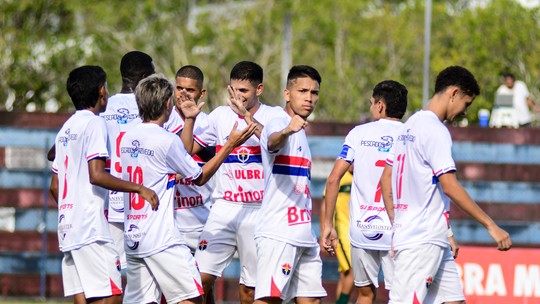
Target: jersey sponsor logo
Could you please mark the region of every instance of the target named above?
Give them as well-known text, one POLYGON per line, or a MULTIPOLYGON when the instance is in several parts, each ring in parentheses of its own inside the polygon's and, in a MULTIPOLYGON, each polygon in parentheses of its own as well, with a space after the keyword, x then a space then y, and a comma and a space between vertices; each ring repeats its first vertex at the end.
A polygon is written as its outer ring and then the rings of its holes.
POLYGON ((288 276, 290 273, 292 268, 290 264, 288 263, 286 263, 282 265, 282 272, 283 274, 288 276))
POLYGON ((242 187, 238 185, 238 192, 232 192, 231 190, 227 190, 224 192, 223 199, 234 202, 258 202, 262 200, 264 194, 264 190, 262 190, 244 191, 242 187))
POLYGON ((198 247, 199 250, 203 251, 207 248, 208 242, 205 240, 201 240, 198 247))
POLYGON ((143 235, 140 231, 138 226, 134 224, 131 224, 127 232, 125 232, 125 236, 126 244, 127 247, 132 250, 136 250, 137 249, 139 245, 139 241, 142 239, 143 235))
POLYGON ((125 108, 119 108, 115 114, 103 114, 99 116, 103 117, 103 118, 108 121, 112 120, 116 120, 117 124, 126 124, 130 121, 139 117, 139 115, 135 113, 130 114, 129 109, 125 108))
POLYGON ((293 156, 283 155, 277 155, 274 161, 274 164, 272 168, 272 173, 275 174, 287 175, 296 176, 304 176, 311 180, 311 172, 310 174, 311 166, 311 161, 306 158, 293 156))
POLYGON ((374 241, 381 239, 383 236, 385 231, 391 231, 393 226, 386 225, 381 217, 377 215, 367 217, 364 221, 357 221, 357 227, 364 231, 361 233, 368 239, 374 241))
POLYGON ((245 180, 260 179, 264 179, 264 172, 263 170, 251 169, 241 170, 243 169, 236 169, 233 171, 229 171, 225 172, 225 175, 231 180, 245 180))
POLYGON ((188 196, 181 196, 180 192, 177 189, 174 199, 176 203, 176 206, 175 210, 182 209, 186 209, 203 206, 204 204, 203 200, 202 195, 192 196, 186 197, 188 196))
POLYGON ((73 204, 65 203, 67 204, 62 204, 59 206, 59 210, 73 209, 73 204))
POLYGON ((311 223, 311 218, 312 210, 308 209, 298 208, 294 206, 292 207, 288 207, 287 213, 288 223, 289 226, 297 225, 302 224, 307 224, 311 223))
POLYGON ((409 134, 411 129, 407 129, 406 134, 399 135, 397 139, 398 143, 400 141, 404 142, 403 143, 404 146, 407 142, 414 142, 415 140, 415 136, 409 134))
POLYGON ((408 204, 394 204, 394 210, 399 211, 407 211, 408 207, 408 204))
POLYGON ((137 139, 132 142, 133 147, 121 147, 121 153, 129 153, 131 157, 136 158, 141 154, 150 156, 154 156, 154 152, 153 150, 140 147, 140 143, 137 139))
POLYGON ((127 216, 127 219, 130 220, 144 220, 148 218, 148 215, 146 214, 131 214, 127 216))
POLYGON ((69 141, 77 140, 78 136, 77 134, 71 134, 70 128, 69 128, 65 130, 65 134, 64 136, 60 136, 58 140, 64 147, 66 147, 69 141))
POLYGON ((371 147, 375 147, 378 148, 378 151, 383 152, 388 152, 392 146, 393 142, 393 138, 390 136, 381 136, 381 141, 369 140, 362 140, 360 143, 361 146, 371 147))

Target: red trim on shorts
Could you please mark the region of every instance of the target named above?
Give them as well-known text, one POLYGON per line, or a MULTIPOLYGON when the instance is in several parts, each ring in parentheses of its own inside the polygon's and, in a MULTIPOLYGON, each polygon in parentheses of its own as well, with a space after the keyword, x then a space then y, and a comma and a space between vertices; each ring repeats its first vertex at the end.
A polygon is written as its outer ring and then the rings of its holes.
POLYGON ((204 295, 204 291, 202 287, 195 278, 193 278, 195 285, 196 285, 200 295, 204 295))
POLYGON ((421 303, 418 299, 415 291, 414 293, 413 304, 421 304, 421 303))
POLYGON ((116 295, 120 295, 122 294, 122 290, 114 283, 112 279, 110 279, 111 289, 112 294, 113 296, 116 295))
POLYGON ((273 278, 272 276, 271 282, 270 297, 281 297, 281 292, 280 290, 275 283, 273 278))

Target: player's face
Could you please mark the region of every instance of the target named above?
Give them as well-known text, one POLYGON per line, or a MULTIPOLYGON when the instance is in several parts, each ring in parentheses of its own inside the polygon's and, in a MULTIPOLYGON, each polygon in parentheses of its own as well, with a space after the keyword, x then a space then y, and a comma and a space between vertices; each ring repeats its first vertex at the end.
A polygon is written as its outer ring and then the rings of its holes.
POLYGON ((469 96, 465 94, 460 91, 458 91, 456 95, 453 97, 454 99, 449 110, 447 119, 451 121, 455 120, 457 118, 463 117, 466 113, 467 109, 472 103, 475 97, 476 96, 469 96))
POLYGON ((298 78, 292 82, 291 86, 284 90, 284 97, 287 103, 287 108, 293 112, 289 114, 295 114, 300 116, 305 119, 313 112, 318 101, 319 97, 319 83, 315 80, 308 77, 301 77, 303 78, 298 78))
POLYGON ((184 77, 179 77, 176 79, 175 96, 178 101, 181 91, 184 91, 197 103, 199 99, 203 97, 205 93, 205 90, 203 90, 201 85, 195 79, 184 77))
POLYGON ((259 101, 258 97, 262 94, 263 89, 263 85, 262 83, 256 86, 255 86, 248 80, 238 80, 234 79, 230 81, 231 88, 233 88, 242 101, 244 106, 248 111, 257 105, 258 105, 259 101))
POLYGON ((511 89, 514 87, 515 81, 512 77, 504 77, 504 82, 505 86, 511 89))

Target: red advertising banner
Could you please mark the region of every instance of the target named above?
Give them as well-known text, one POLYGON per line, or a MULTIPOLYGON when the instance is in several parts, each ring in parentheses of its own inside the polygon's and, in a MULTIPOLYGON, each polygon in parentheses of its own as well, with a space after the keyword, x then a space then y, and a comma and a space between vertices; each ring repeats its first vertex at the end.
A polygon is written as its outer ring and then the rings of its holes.
POLYGON ((493 247, 479 247, 461 246, 457 260, 467 304, 540 304, 540 249, 514 248, 506 252, 501 252, 493 247))

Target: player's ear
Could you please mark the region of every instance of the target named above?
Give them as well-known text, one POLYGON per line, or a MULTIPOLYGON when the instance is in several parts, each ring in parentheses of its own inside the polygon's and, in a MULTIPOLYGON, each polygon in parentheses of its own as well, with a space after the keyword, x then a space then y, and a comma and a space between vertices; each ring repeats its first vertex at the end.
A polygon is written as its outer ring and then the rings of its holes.
POLYGON ((284 100, 288 103, 290 100, 290 92, 287 88, 286 89, 285 88, 283 92, 284 100))
POLYGON ((256 96, 260 96, 262 93, 264 89, 264 87, 263 83, 261 83, 257 85, 256 92, 256 96))
POLYGON ((201 91, 201 95, 200 95, 199 99, 202 99, 206 94, 206 89, 202 89, 201 91))

